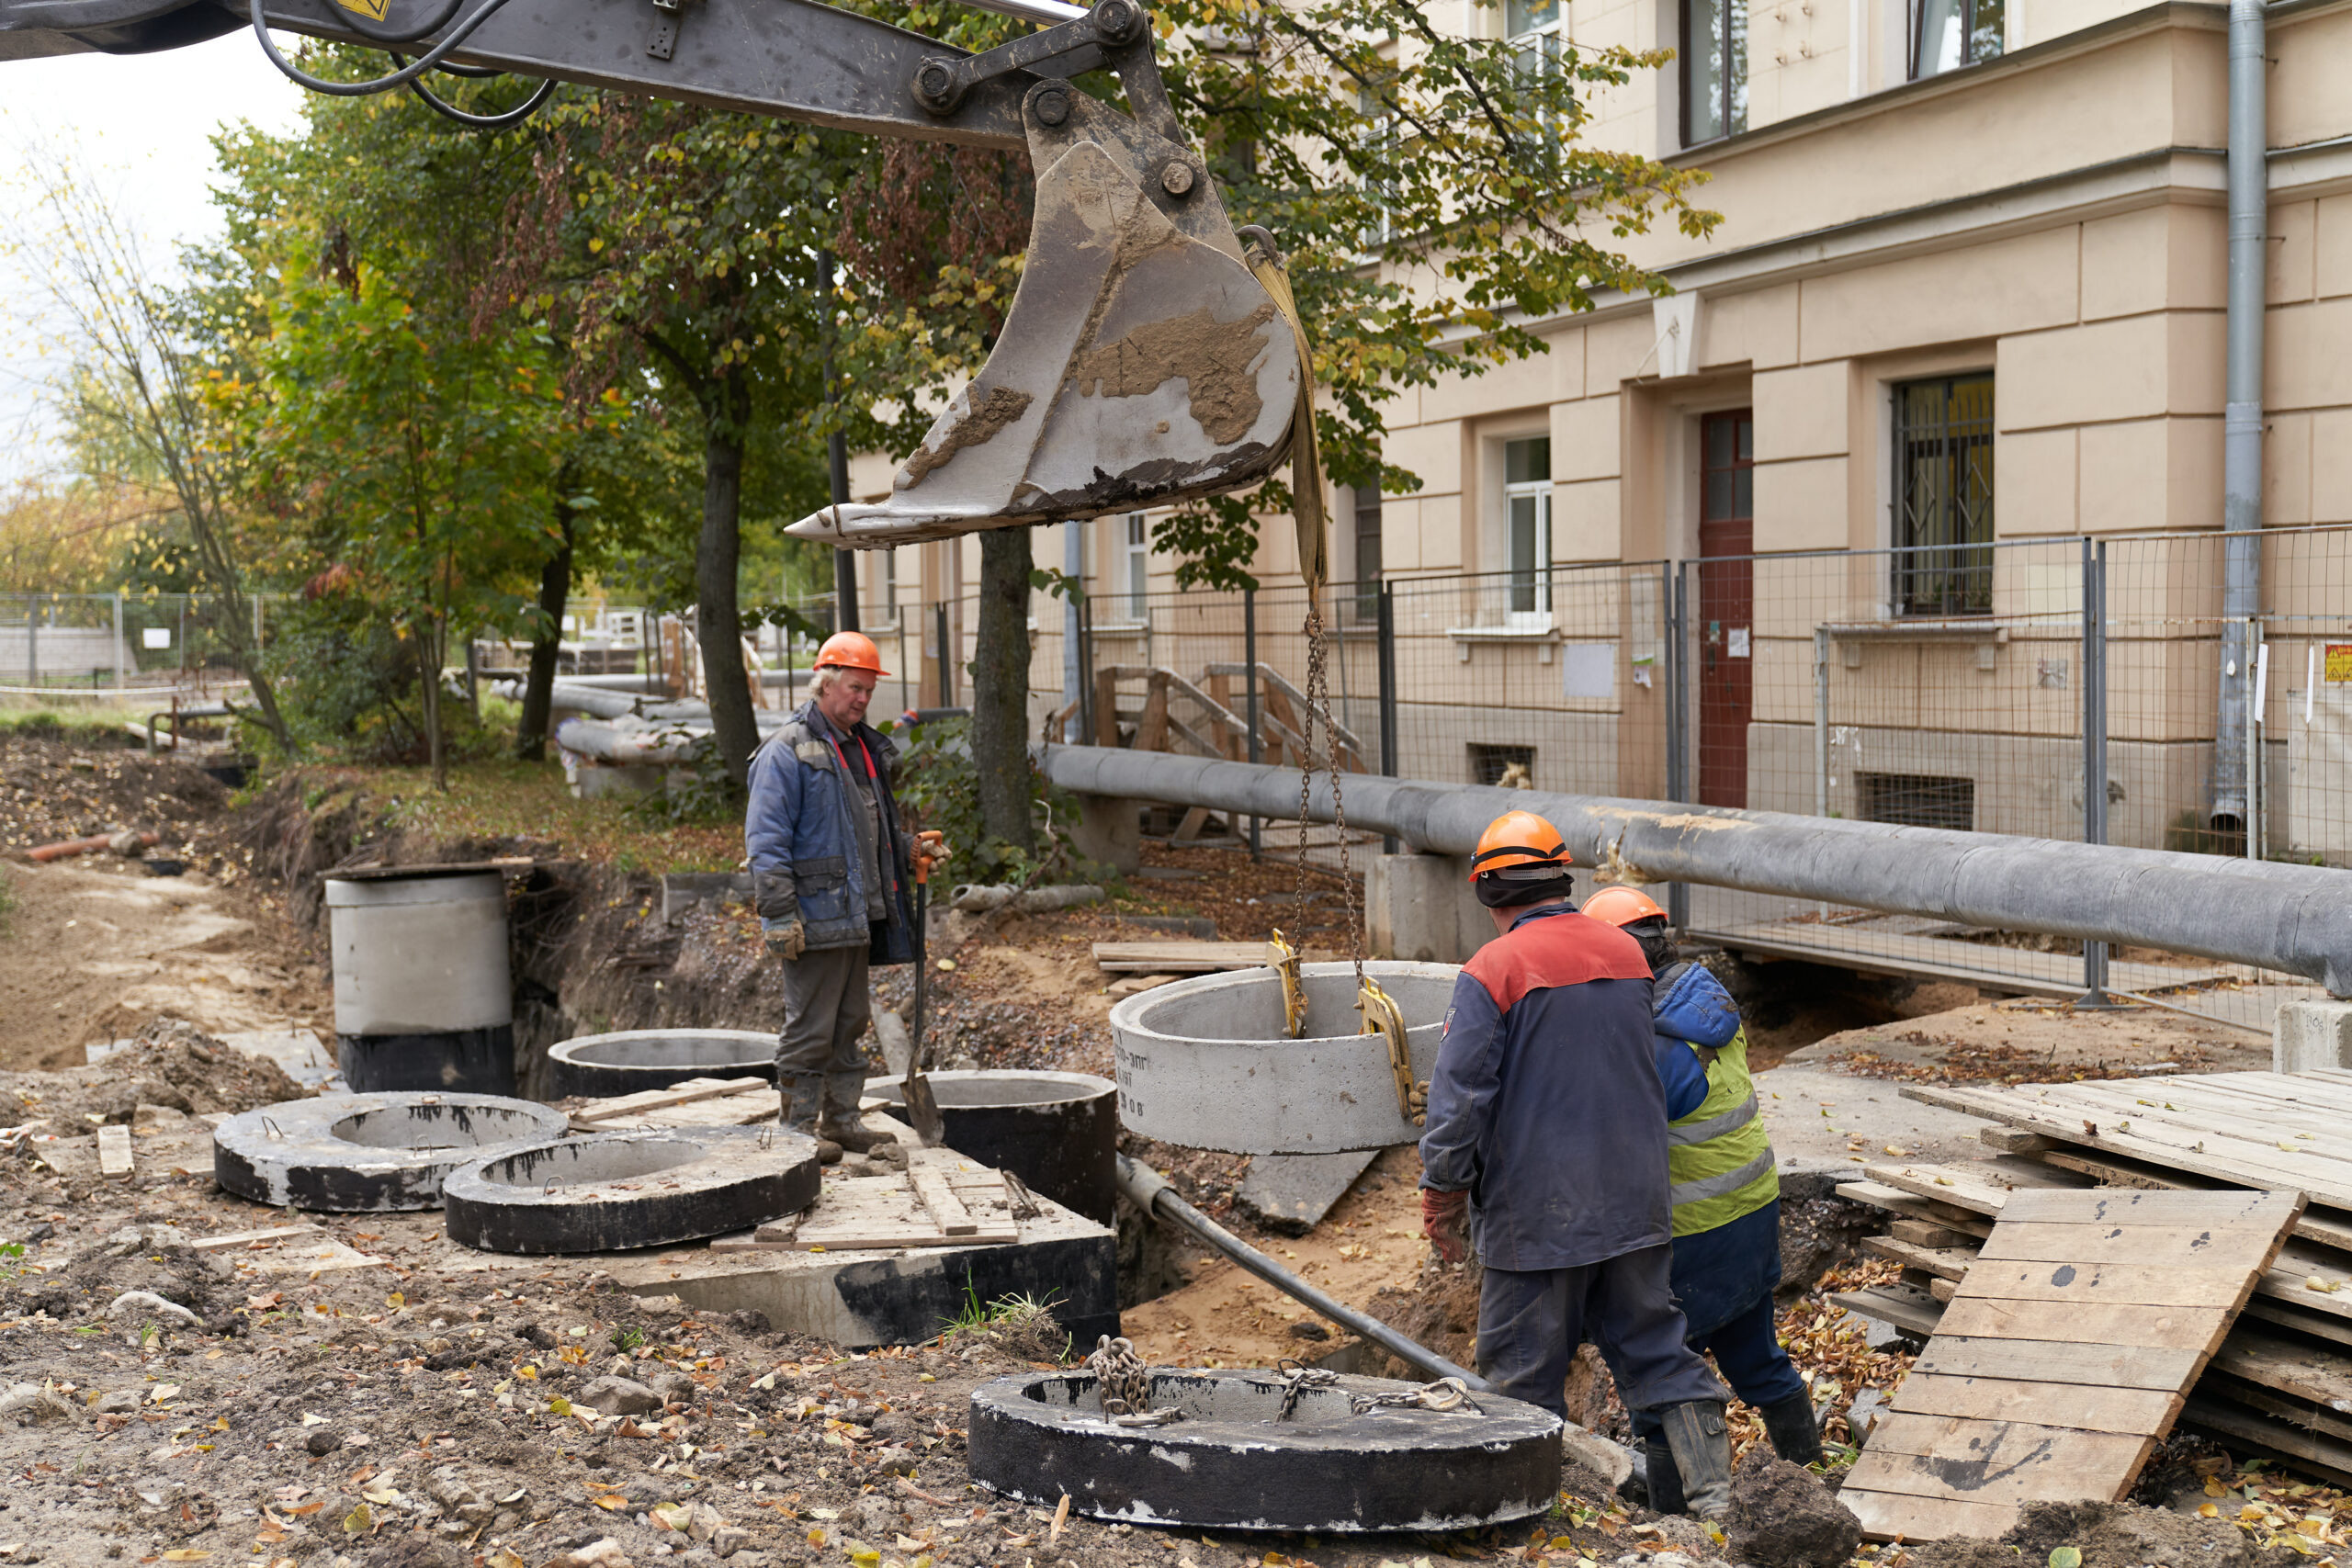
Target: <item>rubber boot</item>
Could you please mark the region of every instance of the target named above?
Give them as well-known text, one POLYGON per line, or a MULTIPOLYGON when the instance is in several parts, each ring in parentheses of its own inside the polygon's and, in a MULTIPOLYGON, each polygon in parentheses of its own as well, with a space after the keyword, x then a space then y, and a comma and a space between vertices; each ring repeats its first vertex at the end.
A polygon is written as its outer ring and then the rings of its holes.
POLYGON ((1731 1497, 1731 1456, 1724 1404, 1717 1401, 1694 1401, 1666 1406, 1657 1412, 1682 1487, 1687 1511, 1703 1520, 1718 1522, 1729 1515, 1731 1497))
POLYGON ((825 1079, 825 1107, 817 1127, 818 1137, 837 1144, 842 1149, 865 1156, 877 1145, 896 1143, 894 1135, 871 1130, 863 1123, 859 1105, 865 1079, 860 1074, 833 1075, 825 1079))
POLYGON ((820 1076, 778 1073, 781 1123, 786 1129, 816 1138, 818 1159, 821 1165, 836 1165, 842 1156, 842 1145, 819 1133, 826 1081, 820 1076))
POLYGON ((1653 1511, 1664 1515, 1681 1514, 1686 1510, 1682 1484, 1670 1448, 1662 1434, 1646 1438, 1645 1455, 1648 1505, 1653 1511))
POLYGON ((1813 1410, 1810 1393, 1803 1392, 1760 1409, 1770 1443, 1781 1459, 1802 1467, 1821 1461, 1823 1453, 1819 1427, 1813 1410))

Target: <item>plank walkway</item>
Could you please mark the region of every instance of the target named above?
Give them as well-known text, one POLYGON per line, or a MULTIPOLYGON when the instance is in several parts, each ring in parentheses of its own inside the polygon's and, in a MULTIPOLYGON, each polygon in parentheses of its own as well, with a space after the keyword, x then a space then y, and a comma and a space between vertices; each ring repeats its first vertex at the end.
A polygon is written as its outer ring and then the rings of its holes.
POLYGON ((1839 1494, 1872 1538, 1997 1537, 2012 1526, 2023 1501, 2123 1497, 2290 1235, 2305 1202, 2299 1192, 2195 1192, 1970 1183, 1914 1167, 1869 1171, 1983 1203, 1998 1191, 1997 1220, 1935 1322, 1934 1332, 1839 1494))

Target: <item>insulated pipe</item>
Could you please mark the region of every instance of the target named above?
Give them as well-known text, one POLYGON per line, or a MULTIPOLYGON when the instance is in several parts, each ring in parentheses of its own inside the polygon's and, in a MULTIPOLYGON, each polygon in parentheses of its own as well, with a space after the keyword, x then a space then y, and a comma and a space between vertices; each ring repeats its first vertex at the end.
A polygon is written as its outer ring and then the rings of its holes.
POLYGON ((1149 1167, 1122 1153, 1117 1159, 1118 1192, 1147 1215, 1181 1226, 1227 1255, 1240 1267, 1363 1338, 1375 1344, 1432 1378, 1459 1378, 1472 1392, 1492 1392, 1492 1384, 1415 1342, 1385 1324, 1348 1308, 1221 1227, 1179 1196, 1164 1178, 1149 1167))
MULTIPOLYGON (((2319 982, 2336 997, 2352 997, 2352 872, 2311 866, 1756 811, 1398 780, 1351 773, 1342 785, 1351 828, 1396 835, 1423 851, 1468 856, 1487 822, 1510 808, 1540 812, 1560 829, 1579 865, 1621 862, 1625 881, 1693 883, 1957 921, 2156 948, 2280 970, 2319 982)), ((1163 753, 1090 747, 1040 748, 1039 765, 1054 785, 1080 794, 1290 819, 1301 807, 1297 770, 1163 753)), ((1332 821, 1330 778, 1316 775, 1307 807, 1316 822, 1332 821)))
POLYGON ((2248 857, 2260 854, 2249 789, 2249 706, 2254 683, 2252 623, 2260 613, 2263 509, 2263 389, 2267 275, 2267 31, 2263 0, 2230 0, 2228 27, 2227 266, 2224 447, 2224 548, 2221 670, 2214 757, 2211 822, 2232 821, 2245 834, 2248 857))

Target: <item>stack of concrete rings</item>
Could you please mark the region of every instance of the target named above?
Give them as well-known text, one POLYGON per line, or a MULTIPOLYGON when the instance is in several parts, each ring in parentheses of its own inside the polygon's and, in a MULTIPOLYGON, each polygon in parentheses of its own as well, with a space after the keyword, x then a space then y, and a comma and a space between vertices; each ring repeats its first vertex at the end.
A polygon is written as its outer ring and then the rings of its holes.
POLYGON ((220 1124, 214 1134, 214 1177, 222 1190, 261 1203, 320 1212, 349 1213, 421 1210, 440 1206, 447 1177, 462 1165, 562 1135, 569 1127, 564 1113, 532 1102, 495 1096, 426 1092, 386 1092, 290 1101, 233 1115, 220 1124))

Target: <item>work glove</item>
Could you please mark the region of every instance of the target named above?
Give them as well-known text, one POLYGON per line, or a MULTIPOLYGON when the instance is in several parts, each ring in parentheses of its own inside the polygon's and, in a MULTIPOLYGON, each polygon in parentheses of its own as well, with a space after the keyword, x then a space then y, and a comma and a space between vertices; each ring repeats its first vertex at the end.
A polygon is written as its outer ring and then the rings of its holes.
POLYGON ((1468 1193, 1464 1190, 1442 1190, 1424 1189, 1420 1190, 1422 1232, 1445 1264, 1457 1265, 1467 1259, 1469 1246, 1467 1220, 1468 1193))
POLYGON ((763 943, 770 953, 787 962, 798 959, 806 949, 806 936, 804 923, 798 918, 768 925, 763 931, 763 943))

